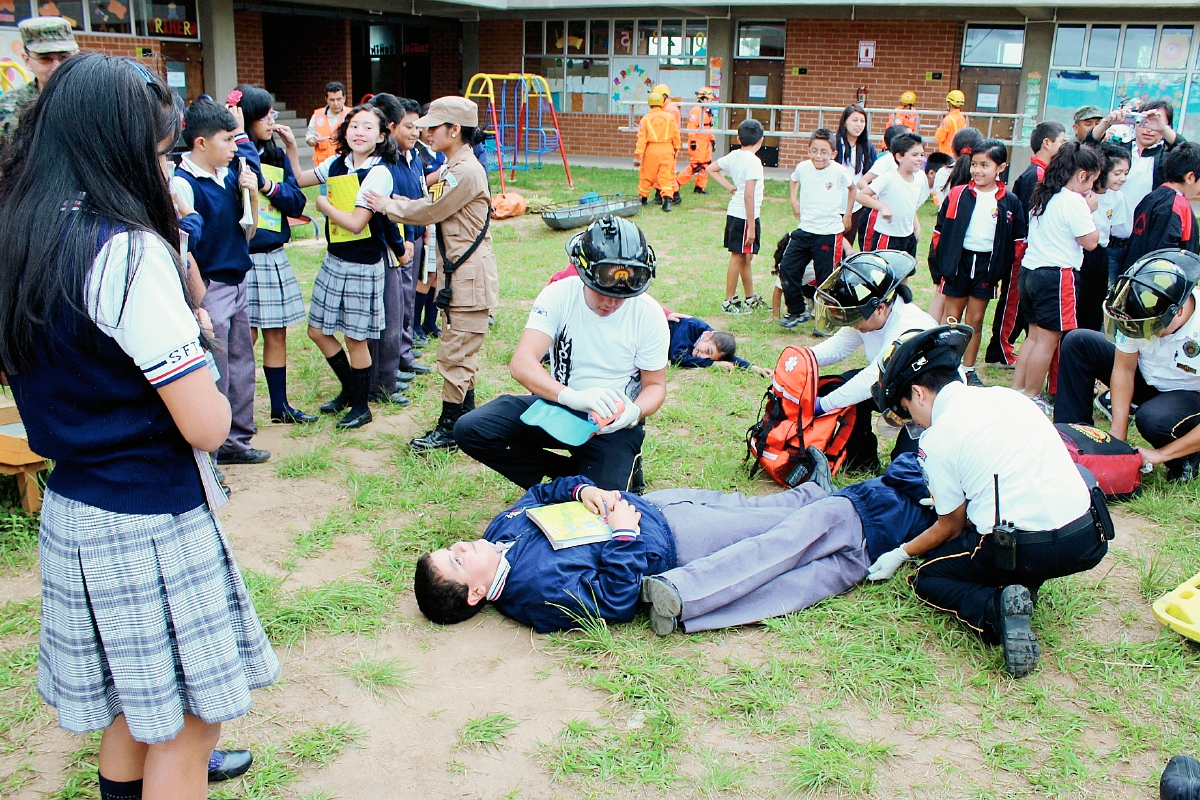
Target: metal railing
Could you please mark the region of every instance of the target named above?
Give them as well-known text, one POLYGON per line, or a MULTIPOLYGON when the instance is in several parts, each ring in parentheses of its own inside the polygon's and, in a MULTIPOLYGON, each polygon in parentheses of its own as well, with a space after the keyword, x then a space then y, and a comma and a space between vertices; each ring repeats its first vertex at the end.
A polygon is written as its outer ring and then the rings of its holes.
MULTIPOLYGON (((800 106, 724 103, 703 104, 716 113, 718 126, 707 131, 716 135, 737 135, 737 124, 752 116, 762 122, 766 137, 793 138, 808 138, 815 129, 824 127, 836 131, 845 107, 800 106)), ((996 138, 1008 146, 1021 146, 1025 143, 1019 140, 1027 115, 984 112, 965 112, 970 126, 980 130, 986 138, 996 138)), ((917 133, 931 140, 945 112, 930 110, 912 110, 904 113, 917 115, 917 133)), ((864 109, 867 116, 867 135, 878 140, 886 127, 889 115, 897 112, 893 109, 864 109)), ((644 101, 618 101, 618 105, 627 106, 628 124, 617 129, 623 132, 637 132, 639 119, 650 109, 644 101)), ((679 102, 684 129, 690 108, 701 104, 694 102, 679 102)), ((681 130, 685 139, 688 131, 681 130)))

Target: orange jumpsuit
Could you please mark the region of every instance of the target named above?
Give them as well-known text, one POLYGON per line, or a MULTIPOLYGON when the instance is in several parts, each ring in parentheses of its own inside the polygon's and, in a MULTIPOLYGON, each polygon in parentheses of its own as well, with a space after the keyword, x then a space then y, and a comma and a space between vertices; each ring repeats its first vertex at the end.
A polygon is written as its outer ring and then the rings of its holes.
POLYGON ((681 112, 677 103, 668 97, 664 99, 664 102, 662 108, 674 117, 677 127, 682 127, 681 112))
POLYGON ((935 134, 935 138, 939 145, 940 152, 953 156, 952 142, 955 134, 961 129, 967 126, 967 118, 959 108, 952 107, 947 113, 935 134))
POLYGON ((712 134, 692 132, 712 129, 714 120, 711 110, 701 105, 696 105, 690 110, 687 131, 689 165, 675 179, 679 186, 686 185, 695 174, 697 188, 702 190, 706 188, 708 180, 706 168, 711 162, 715 138, 712 134))
POLYGON ((898 106, 893 113, 889 115, 888 126, 891 127, 898 124, 903 125, 913 132, 917 132, 918 116, 914 110, 902 106, 898 106))
POLYGON ((639 197, 648 197, 653 189, 657 187, 663 197, 673 197, 677 191, 674 168, 677 153, 681 146, 680 130, 673 116, 662 107, 654 107, 642 118, 639 127, 635 156, 641 160, 638 190, 639 197))

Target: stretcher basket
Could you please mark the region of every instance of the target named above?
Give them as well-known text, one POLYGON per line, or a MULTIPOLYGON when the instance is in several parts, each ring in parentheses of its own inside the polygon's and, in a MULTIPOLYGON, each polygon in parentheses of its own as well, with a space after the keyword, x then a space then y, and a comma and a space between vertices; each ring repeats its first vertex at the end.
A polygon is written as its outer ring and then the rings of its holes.
POLYGON ((557 230, 566 230, 586 226, 606 216, 634 217, 641 208, 641 199, 636 196, 626 196, 618 194, 594 196, 580 200, 563 201, 546 206, 541 212, 542 219, 551 228, 557 230))
POLYGON ((1200 641, 1200 573, 1153 603, 1153 611, 1156 617, 1163 625, 1188 638, 1200 641))

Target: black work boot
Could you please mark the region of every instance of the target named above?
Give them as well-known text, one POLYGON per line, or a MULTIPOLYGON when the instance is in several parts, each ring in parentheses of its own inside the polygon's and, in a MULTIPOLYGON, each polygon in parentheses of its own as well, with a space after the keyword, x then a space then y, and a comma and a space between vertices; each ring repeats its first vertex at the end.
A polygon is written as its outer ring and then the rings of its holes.
POLYGON ((665 213, 671 211, 673 200, 671 197, 668 196, 663 198, 662 203, 662 209, 665 213))
POLYGON ((463 415, 476 409, 475 396, 475 391, 473 388, 468 390, 465 394, 462 406, 463 415))
POLYGON ((349 395, 349 409, 345 415, 335 426, 340 429, 354 429, 359 428, 372 421, 372 415, 368 403, 368 399, 370 383, 370 369, 353 369, 349 395))
POLYGON ((327 362, 339 380, 341 387, 339 394, 332 400, 320 407, 320 414, 334 414, 339 413, 347 408, 350 402, 350 389, 352 378, 352 368, 344 350, 340 350, 335 355, 327 358, 327 362))
POLYGON ((436 427, 422 436, 414 439, 410 443, 411 449, 416 452, 423 452, 439 449, 458 449, 453 434, 455 422, 464 414, 463 403, 450 403, 443 401, 441 415, 438 420, 436 427))
POLYGON ((708 194, 707 190, 699 187, 700 186, 696 186, 692 189, 694 194, 699 194, 703 195, 708 194))

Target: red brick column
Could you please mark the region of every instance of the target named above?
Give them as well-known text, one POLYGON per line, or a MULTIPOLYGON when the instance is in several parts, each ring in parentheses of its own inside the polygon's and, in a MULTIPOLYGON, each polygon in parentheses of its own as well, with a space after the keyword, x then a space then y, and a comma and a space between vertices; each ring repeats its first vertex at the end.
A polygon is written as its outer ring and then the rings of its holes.
POLYGON ((265 86, 265 64, 263 47, 262 16, 261 12, 234 12, 238 83, 265 86))

